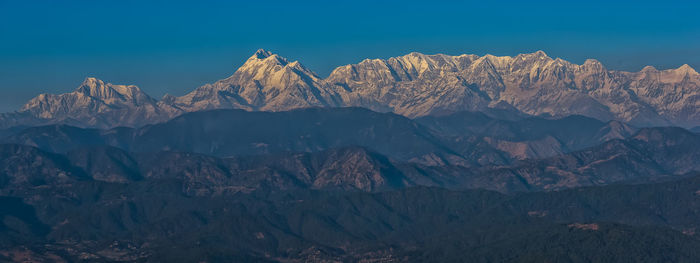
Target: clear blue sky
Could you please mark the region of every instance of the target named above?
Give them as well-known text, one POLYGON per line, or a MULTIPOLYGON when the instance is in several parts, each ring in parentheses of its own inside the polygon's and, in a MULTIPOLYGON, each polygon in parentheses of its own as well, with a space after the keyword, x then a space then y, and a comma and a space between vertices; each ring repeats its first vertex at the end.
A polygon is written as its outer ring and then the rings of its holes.
POLYGON ((67 1, 0 0, 0 111, 15 110, 32 97, 41 92, 60 93, 74 90, 86 76, 94 76, 113 83, 138 85, 157 99, 165 93, 181 95, 203 84, 227 77, 260 47, 300 62, 324 77, 336 66, 358 62, 364 58, 386 58, 416 51, 425 53, 513 55, 542 49, 551 56, 581 64, 586 58, 597 58, 609 68, 636 71, 647 65, 663 68, 675 68, 685 63, 700 69, 700 5, 694 1, 581 1, 575 4, 568 1, 478 1, 474 2, 426 1, 222 1, 67 1))

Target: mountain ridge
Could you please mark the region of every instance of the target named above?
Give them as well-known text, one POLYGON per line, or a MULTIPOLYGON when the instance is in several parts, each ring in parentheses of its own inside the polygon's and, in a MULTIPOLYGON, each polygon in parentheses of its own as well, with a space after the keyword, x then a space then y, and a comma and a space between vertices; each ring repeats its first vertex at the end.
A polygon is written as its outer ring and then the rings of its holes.
POLYGON ((297 108, 357 106, 383 112, 393 112, 410 118, 461 111, 486 111, 490 109, 503 109, 527 115, 561 117, 578 114, 606 121, 617 120, 640 126, 662 126, 673 125, 692 127, 700 125, 700 74, 687 64, 675 69, 659 70, 649 66, 637 72, 607 70, 598 60, 589 59, 579 66, 559 58, 552 58, 542 51, 514 56, 472 55, 451 56, 442 54, 429 55, 413 52, 406 55, 387 59, 365 59, 358 63, 337 67, 325 78, 320 77, 297 61, 291 61, 271 52, 260 49, 229 77, 200 87, 180 97, 166 95, 159 101, 150 97, 135 86, 106 84, 100 80, 89 78, 74 92, 57 95, 40 95, 31 100, 17 112, 0 114, 0 126, 7 128, 12 126, 63 123, 86 127, 109 128, 119 126, 135 127, 163 121, 187 112, 214 109, 241 109, 253 111, 283 111, 297 108))
POLYGON ((181 180, 183 194, 195 196, 227 195, 257 191, 303 189, 314 189, 375 192, 417 186, 435 186, 450 189, 484 189, 507 193, 539 191, 556 191, 587 186, 644 183, 680 179, 700 172, 700 166, 696 161, 699 157, 700 136, 680 128, 643 128, 627 139, 613 139, 595 146, 546 158, 521 160, 510 164, 488 164, 480 167, 445 164, 425 164, 392 158, 358 144, 335 145, 316 151, 279 151, 267 153, 251 153, 232 155, 220 155, 174 147, 127 148, 111 146, 107 143, 90 143, 59 151, 36 144, 0 143, 0 192, 36 187, 46 183, 58 185, 88 180, 127 184, 148 180, 181 180))
POLYGON ((504 164, 523 159, 542 158, 589 147, 613 139, 629 138, 638 129, 616 121, 606 122, 583 116, 571 116, 560 119, 546 119, 535 117, 504 116, 497 112, 497 117, 490 117, 482 112, 464 112, 441 116, 429 116, 411 120, 403 116, 392 113, 381 113, 358 107, 342 108, 306 108, 280 112, 247 111, 238 109, 200 111, 184 114, 165 122, 134 128, 93 129, 76 127, 68 125, 49 125, 10 130, 0 141, 32 145, 56 152, 65 152, 79 146, 110 145, 135 151, 154 150, 176 150, 226 156, 245 154, 264 154, 285 151, 300 151, 311 152, 338 146, 358 145, 372 148, 390 157, 414 162, 437 165, 449 163, 467 165, 504 164))
MULTIPOLYGON (((582 116, 572 116, 558 121, 532 117, 516 121, 491 120, 482 113, 460 114, 443 118, 428 117, 417 121, 392 113, 378 113, 362 108, 311 108, 281 112, 249 112, 237 109, 207 111, 188 113, 169 121, 139 128, 87 129, 63 125, 54 125, 28 128, 0 140, 2 144, 20 144, 78 159, 78 163, 86 172, 101 180, 116 182, 148 177, 149 172, 137 173, 137 158, 129 157, 129 153, 145 156, 149 167, 159 167, 156 174, 182 174, 193 182, 226 182, 233 176, 249 183, 256 177, 262 185, 284 187, 306 185, 335 187, 334 182, 353 182, 353 189, 378 189, 417 184, 450 187, 483 188, 506 192, 548 190, 631 181, 667 180, 700 170, 698 164, 700 141, 698 134, 676 127, 664 127, 632 129, 616 122, 605 123, 582 116), (238 160, 232 169, 220 162, 225 160, 238 160), (96 147, 96 151, 85 152, 80 149, 96 147), (109 146, 115 150, 102 150, 109 146)), ((35 169, 35 161, 23 161, 16 164, 30 164, 19 170, 35 169)), ((257 188, 256 183, 246 187, 257 188)))

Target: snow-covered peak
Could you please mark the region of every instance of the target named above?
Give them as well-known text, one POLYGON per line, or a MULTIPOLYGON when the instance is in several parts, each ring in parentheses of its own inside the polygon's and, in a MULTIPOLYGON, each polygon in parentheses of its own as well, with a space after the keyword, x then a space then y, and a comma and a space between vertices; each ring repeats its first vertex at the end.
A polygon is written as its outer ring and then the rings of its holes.
POLYGON ((116 99, 121 100, 133 100, 142 99, 143 97, 147 97, 136 85, 114 85, 110 83, 105 83, 101 80, 93 77, 88 77, 83 82, 74 92, 104 100, 116 99))
POLYGON ((533 53, 536 54, 538 56, 544 57, 548 57, 548 56, 544 51, 540 50, 537 51, 533 53))
POLYGON ((688 75, 692 80, 699 74, 693 68, 686 64, 685 64, 675 69, 658 70, 651 66, 647 66, 642 69, 638 74, 638 78, 643 79, 652 79, 657 80, 663 83, 678 83, 684 80, 688 75))
POLYGON ((538 51, 531 53, 524 53, 518 54, 515 58, 516 61, 520 60, 521 61, 545 60, 547 60, 551 59, 544 51, 540 50, 539 50, 538 51))
POLYGON ((285 58, 278 55, 262 49, 257 50, 238 70, 239 71, 246 72, 257 71, 261 68, 270 68, 278 66, 285 66, 291 62, 285 58))
POLYGON ((550 58, 544 51, 540 50, 539 50, 535 52, 528 55, 533 56, 539 58, 550 58))
POLYGON ((583 65, 594 66, 602 66, 602 63, 595 59, 586 59, 586 60, 583 65))
POLYGON ((273 55, 274 54, 270 52, 263 49, 258 49, 251 58, 262 59, 264 59, 273 55))
POLYGON ((644 72, 642 73, 649 72, 656 72, 658 71, 655 67, 648 65, 650 66, 646 66, 639 72, 644 72))
POLYGON ((583 71, 590 72, 601 72, 606 71, 606 69, 602 63, 597 60, 593 59, 587 59, 580 67, 583 71))
POLYGON ((252 56, 237 70, 235 74, 227 80, 235 80, 237 82, 245 82, 251 80, 259 80, 266 79, 278 74, 280 72, 285 72, 291 70, 295 71, 298 74, 306 75, 316 77, 316 75, 297 61, 291 61, 278 55, 262 49, 260 49, 252 56))
POLYGON ((84 81, 82 82, 81 86, 92 86, 92 87, 100 85, 104 85, 104 83, 102 80, 92 77, 86 77, 84 81))
POLYGON ((273 53, 260 49, 229 77, 210 84, 206 84, 183 96, 174 99, 170 98, 165 98, 160 102, 187 111, 195 111, 207 109, 232 108, 239 108, 251 110, 284 110, 312 106, 327 106, 326 100, 329 95, 325 92, 323 84, 317 76, 297 61, 292 61, 273 53))
POLYGON ((114 85, 95 78, 90 77, 85 79, 79 87, 72 92, 60 94, 42 94, 28 101, 19 111, 23 114, 28 114, 36 118, 44 119, 46 123, 59 123, 65 121, 69 121, 75 125, 93 127, 136 126, 158 120, 163 120, 171 115, 162 115, 157 108, 157 101, 152 98, 133 85, 114 85))
POLYGON ((669 69, 657 72, 658 78, 661 82, 668 83, 678 83, 683 81, 687 77, 693 77, 699 75, 693 68, 686 64, 685 64, 675 69, 669 69))
POLYGON ((699 75, 697 71, 696 71, 691 67, 687 64, 683 64, 683 65, 676 69, 675 70, 675 71, 684 75, 686 74, 693 75, 699 75))
POLYGON ((489 54, 487 54, 481 58, 487 60, 495 65, 499 67, 504 66, 511 63, 510 62, 514 59, 510 56, 497 56, 489 54))

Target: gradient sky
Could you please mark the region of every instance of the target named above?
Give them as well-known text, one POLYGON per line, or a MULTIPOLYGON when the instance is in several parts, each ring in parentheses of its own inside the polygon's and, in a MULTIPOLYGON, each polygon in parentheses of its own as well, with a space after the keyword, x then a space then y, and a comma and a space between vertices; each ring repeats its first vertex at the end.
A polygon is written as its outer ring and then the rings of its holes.
POLYGON ((559 57, 580 64, 587 58, 596 58, 612 69, 636 71, 649 64, 661 69, 675 68, 685 63, 700 69, 700 5, 695 1, 581 1, 577 4, 566 1, 381 1, 205 1, 62 1, 0 0, 0 112, 15 110, 38 93, 60 93, 73 91, 88 75, 116 84, 135 84, 157 99, 164 94, 182 95, 199 86, 228 76, 260 47, 301 62, 324 78, 337 66, 361 61, 365 58, 386 58, 416 51, 424 53, 513 55, 541 50, 553 57, 559 57))

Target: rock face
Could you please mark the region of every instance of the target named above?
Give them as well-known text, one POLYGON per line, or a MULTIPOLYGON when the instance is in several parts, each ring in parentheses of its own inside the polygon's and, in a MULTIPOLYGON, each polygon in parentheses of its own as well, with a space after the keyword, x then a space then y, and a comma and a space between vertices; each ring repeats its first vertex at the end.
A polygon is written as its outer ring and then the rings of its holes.
POLYGON ((561 117, 572 115, 582 115, 606 121, 617 120, 640 126, 674 125, 692 127, 700 125, 700 74, 686 64, 676 69, 662 70, 646 67, 638 73, 607 70, 600 62, 590 59, 580 66, 558 58, 551 58, 541 51, 509 57, 465 55, 456 56, 413 54, 387 59, 368 59, 356 64, 338 67, 327 78, 322 79, 296 61, 293 62, 264 50, 259 50, 230 77, 198 88, 182 97, 166 96, 160 101, 151 98, 134 86, 112 85, 89 77, 75 92, 58 95, 43 94, 33 99, 17 112, 0 115, 0 127, 60 123, 89 127, 135 126, 166 120, 186 112, 216 109, 243 109, 253 111, 282 111, 299 108, 357 106, 383 112, 393 112, 410 118, 464 111, 485 111, 499 109, 522 114, 561 117))

